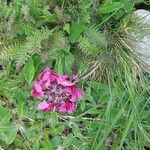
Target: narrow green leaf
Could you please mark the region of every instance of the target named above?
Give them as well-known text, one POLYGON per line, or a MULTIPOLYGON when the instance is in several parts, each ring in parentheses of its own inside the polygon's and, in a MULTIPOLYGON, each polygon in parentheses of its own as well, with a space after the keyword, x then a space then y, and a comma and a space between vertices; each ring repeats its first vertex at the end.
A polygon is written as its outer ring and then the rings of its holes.
POLYGON ((103 5, 103 6, 98 9, 98 12, 103 14, 108 13, 119 10, 120 9, 124 7, 124 3, 122 2, 111 2, 113 3, 108 3, 103 5))
POLYGON ((63 74, 64 73, 65 63, 65 52, 63 51, 59 53, 57 57, 56 64, 56 68, 55 69, 57 73, 63 74))
POLYGON ((81 103, 80 107, 83 112, 85 109, 85 104, 86 106, 85 101, 84 99, 81 103))
POLYGON ((47 135, 44 139, 44 149, 47 150, 53 150, 52 144, 49 138, 48 137, 47 135))

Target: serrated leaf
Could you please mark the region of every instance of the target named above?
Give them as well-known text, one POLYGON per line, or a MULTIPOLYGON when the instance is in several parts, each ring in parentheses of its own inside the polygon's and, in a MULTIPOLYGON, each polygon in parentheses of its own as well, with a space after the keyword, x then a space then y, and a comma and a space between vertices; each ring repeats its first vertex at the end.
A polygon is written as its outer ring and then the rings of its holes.
POLYGON ((25 65, 23 73, 26 81, 27 81, 30 85, 34 77, 35 71, 34 63, 32 59, 30 59, 26 66, 25 65))
POLYGON ((65 61, 65 72, 69 72, 68 73, 72 72, 72 65, 74 62, 74 55, 72 53, 68 52, 66 52, 65 61))
POLYGON ((122 2, 111 2, 113 3, 109 3, 105 4, 98 9, 98 12, 103 14, 108 13, 112 13, 110 12, 116 11, 124 7, 124 3, 122 2))
POLYGON ((76 41, 80 36, 83 31, 84 31, 85 23, 81 22, 80 23, 76 23, 71 26, 70 30, 70 34, 69 38, 71 42, 72 43, 76 42, 76 41))

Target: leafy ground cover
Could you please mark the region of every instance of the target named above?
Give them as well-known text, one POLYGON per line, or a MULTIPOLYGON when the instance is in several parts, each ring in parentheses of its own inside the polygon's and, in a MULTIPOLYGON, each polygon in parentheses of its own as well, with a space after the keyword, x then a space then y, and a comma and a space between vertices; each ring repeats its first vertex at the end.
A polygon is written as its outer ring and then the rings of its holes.
POLYGON ((132 12, 140 7, 148 9, 150 4, 148 0, 143 1, 129 0, 31 0, 0 0, 0 149, 9 150, 86 150, 142 150, 150 147, 150 97, 149 74, 144 71, 137 57, 132 49, 132 43, 131 32, 137 33, 140 37, 141 32, 147 33, 147 28, 141 31, 141 27, 138 23, 138 18, 132 15, 132 12), (66 74, 71 77, 78 76, 77 86, 84 91, 84 97, 78 102, 76 111, 72 114, 51 111, 47 113, 36 109, 40 101, 31 96, 32 84, 37 79, 40 72, 47 66, 59 74, 66 74))

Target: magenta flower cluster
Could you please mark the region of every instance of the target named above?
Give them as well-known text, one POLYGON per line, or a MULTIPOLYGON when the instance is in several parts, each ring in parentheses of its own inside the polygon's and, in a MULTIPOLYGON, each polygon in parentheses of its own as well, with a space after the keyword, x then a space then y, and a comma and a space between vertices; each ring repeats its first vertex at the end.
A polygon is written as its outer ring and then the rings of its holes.
POLYGON ((45 112, 53 111, 69 113, 73 113, 75 111, 77 104, 78 100, 79 100, 83 97, 83 93, 81 89, 79 89, 71 79, 66 75, 61 75, 56 73, 52 70, 50 68, 46 68, 46 69, 42 71, 38 78, 38 80, 33 83, 32 88, 32 96, 38 98, 42 99, 42 102, 40 102, 37 108, 45 112))

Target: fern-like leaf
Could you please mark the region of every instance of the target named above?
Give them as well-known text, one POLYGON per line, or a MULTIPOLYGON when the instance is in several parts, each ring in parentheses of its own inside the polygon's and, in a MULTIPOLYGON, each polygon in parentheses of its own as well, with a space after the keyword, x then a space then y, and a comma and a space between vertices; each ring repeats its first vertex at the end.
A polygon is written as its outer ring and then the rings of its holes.
POLYGON ((89 27, 85 30, 84 35, 81 39, 80 37, 79 43, 79 47, 82 51, 84 53, 88 55, 95 54, 99 54, 99 52, 107 47, 107 42, 104 34, 101 33, 97 28, 92 25, 92 26, 89 27))

